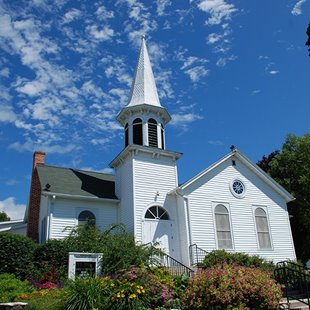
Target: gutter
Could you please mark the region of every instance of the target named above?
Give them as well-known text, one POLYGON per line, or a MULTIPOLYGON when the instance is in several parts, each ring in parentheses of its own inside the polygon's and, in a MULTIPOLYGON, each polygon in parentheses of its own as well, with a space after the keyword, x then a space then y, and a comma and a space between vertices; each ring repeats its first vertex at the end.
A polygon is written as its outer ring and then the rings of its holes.
POLYGON ((89 196, 77 195, 66 194, 53 192, 42 191, 41 195, 51 197, 54 199, 58 197, 59 198, 69 199, 76 200, 81 200, 98 201, 102 201, 114 203, 119 203, 120 201, 119 199, 103 198, 89 196))

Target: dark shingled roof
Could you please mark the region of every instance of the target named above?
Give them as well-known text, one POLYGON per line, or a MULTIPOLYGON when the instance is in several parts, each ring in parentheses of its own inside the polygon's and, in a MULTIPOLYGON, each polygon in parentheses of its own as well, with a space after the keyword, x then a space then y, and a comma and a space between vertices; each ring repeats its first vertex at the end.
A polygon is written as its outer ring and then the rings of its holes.
POLYGON ((112 199, 118 199, 115 195, 115 179, 114 175, 107 174, 89 171, 86 171, 68 168, 57 167, 44 165, 38 165, 37 168, 42 191, 49 191, 55 193, 93 197, 112 199), (47 183, 51 186, 46 186, 47 183))

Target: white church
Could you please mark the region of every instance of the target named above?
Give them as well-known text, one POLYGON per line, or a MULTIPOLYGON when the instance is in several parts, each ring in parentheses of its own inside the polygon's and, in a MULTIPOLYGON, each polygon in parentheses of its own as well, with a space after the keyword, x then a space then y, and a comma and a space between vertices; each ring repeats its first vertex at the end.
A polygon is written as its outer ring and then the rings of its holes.
POLYGON ((190 266, 190 247, 194 245, 208 252, 217 249, 258 255, 274 262, 296 258, 287 208, 287 203, 295 198, 237 149, 233 149, 225 156, 180 186, 178 182, 177 162, 182 153, 166 150, 165 126, 172 118, 160 102, 144 38, 143 38, 128 105, 117 114, 117 119, 124 128, 124 148, 109 164, 115 171, 114 175, 46 165, 43 152, 35 152, 29 201, 26 212, 27 230, 28 236, 41 243, 51 239, 60 239, 69 235, 69 229, 90 219, 94 221, 100 229, 105 230, 112 224, 123 223, 127 231, 134 235, 139 244, 155 243, 169 255, 185 265, 190 266))

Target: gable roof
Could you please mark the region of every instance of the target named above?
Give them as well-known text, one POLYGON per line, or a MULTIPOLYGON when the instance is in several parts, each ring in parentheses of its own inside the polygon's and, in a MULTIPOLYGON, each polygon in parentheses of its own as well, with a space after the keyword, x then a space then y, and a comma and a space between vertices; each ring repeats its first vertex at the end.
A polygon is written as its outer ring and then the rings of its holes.
POLYGON ((210 172, 221 164, 229 159, 234 157, 238 159, 255 174, 260 178, 272 188, 281 196, 288 202, 293 201, 295 198, 278 183, 258 166, 255 164, 237 149, 235 149, 229 153, 219 160, 189 180, 178 187, 179 190, 183 190, 210 172))
POLYGON ((93 198, 118 199, 115 195, 115 179, 114 175, 68 168, 59 167, 44 165, 38 165, 37 169, 42 190, 42 192, 48 193, 48 192, 68 195, 73 196, 81 196, 93 198))

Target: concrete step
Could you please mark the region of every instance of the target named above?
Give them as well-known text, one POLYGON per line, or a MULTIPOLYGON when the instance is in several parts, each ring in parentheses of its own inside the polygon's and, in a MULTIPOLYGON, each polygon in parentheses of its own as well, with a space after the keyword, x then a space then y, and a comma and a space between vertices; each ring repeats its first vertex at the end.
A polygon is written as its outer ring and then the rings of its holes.
MULTIPOLYGON (((297 309, 303 310, 310 309, 310 306, 297 300, 290 300, 289 302, 289 306, 288 306, 286 298, 282 298, 280 301, 279 306, 280 309, 290 309, 299 310, 297 309)), ((306 302, 308 302, 308 300, 306 299, 302 299, 306 302)))

